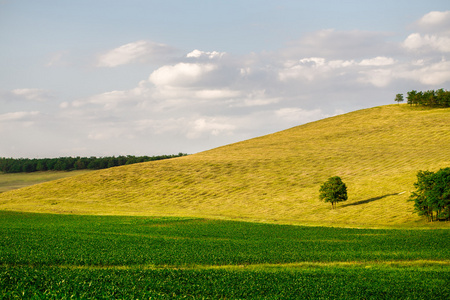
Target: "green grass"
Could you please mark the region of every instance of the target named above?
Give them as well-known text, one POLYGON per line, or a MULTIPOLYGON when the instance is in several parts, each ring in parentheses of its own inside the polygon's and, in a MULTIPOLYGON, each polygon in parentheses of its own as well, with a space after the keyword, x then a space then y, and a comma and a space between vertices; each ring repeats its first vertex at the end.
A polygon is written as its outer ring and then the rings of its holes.
POLYGON ((276 133, 180 158, 113 168, 33 186, 0 194, 0 209, 18 211, 85 214, 199 217, 290 224, 354 227, 448 227, 449 223, 426 224, 423 219, 413 212, 413 204, 407 201, 419 170, 435 171, 450 164, 450 109, 426 109, 404 105, 389 105, 354 112, 314 122, 276 133), (330 204, 320 202, 318 198, 320 184, 332 176, 340 176, 348 188, 349 200, 333 211, 330 204))
POLYGON ((41 183, 63 178, 84 174, 90 172, 87 170, 83 170, 81 171, 72 171, 68 172, 64 171, 47 171, 43 172, 23 173, 0 173, 0 193, 21 188, 41 183))
POLYGON ((9 265, 78 266, 148 266, 152 267, 165 266, 182 267, 195 265, 211 266, 275 264, 349 262, 378 262, 439 261, 450 259, 450 233, 447 229, 423 230, 353 229, 349 228, 307 227, 201 219, 97 216, 27 214, 0 212, 1 247, 0 256, 2 262, 9 265))
POLYGON ((448 230, 403 230, 308 227, 188 218, 60 215, 0 212, 0 298, 70 299, 85 299, 137 298, 174 299, 297 299, 301 298, 384 299, 402 298, 415 299, 446 299, 450 294, 450 242, 448 230))

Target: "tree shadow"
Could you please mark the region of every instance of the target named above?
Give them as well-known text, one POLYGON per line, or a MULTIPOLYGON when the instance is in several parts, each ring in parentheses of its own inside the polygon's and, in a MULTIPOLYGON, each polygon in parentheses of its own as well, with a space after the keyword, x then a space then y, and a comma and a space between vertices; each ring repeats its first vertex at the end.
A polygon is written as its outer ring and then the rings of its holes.
POLYGON ((353 203, 341 205, 341 207, 345 207, 359 205, 365 204, 378 200, 382 199, 389 196, 397 195, 400 193, 391 193, 393 194, 388 194, 381 196, 368 199, 364 200, 361 200, 353 203))

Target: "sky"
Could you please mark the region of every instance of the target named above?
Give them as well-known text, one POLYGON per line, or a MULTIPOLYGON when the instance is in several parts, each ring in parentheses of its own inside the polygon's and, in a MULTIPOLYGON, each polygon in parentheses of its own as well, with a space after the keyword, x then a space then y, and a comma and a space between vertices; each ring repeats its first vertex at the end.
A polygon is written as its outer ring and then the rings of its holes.
POLYGON ((450 89, 450 0, 311 1, 269 0, 147 0, 0 0, 0 157, 39 158, 70 156, 156 155, 198 152, 272 133, 317 120, 356 110, 394 103, 395 95, 413 90, 450 89))

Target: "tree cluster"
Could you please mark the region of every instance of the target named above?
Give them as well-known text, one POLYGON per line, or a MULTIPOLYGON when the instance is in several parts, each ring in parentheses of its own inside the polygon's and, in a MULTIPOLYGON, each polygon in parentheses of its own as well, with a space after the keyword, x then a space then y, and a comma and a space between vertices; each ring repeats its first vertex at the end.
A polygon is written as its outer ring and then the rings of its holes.
POLYGON ((417 182, 413 184, 416 189, 410 196, 410 201, 414 201, 414 206, 419 215, 424 215, 428 221, 443 220, 450 221, 450 168, 444 168, 436 172, 424 171, 419 171, 417 175, 417 182))
POLYGON ((117 166, 126 165, 143 162, 154 161, 178 157, 188 155, 186 154, 180 153, 176 155, 146 156, 133 156, 91 157, 67 157, 51 158, 35 159, 21 158, 17 159, 11 158, 0 158, 0 171, 6 173, 34 172, 37 171, 65 171, 89 169, 92 170, 104 169, 117 166))
MULTIPOLYGON (((418 91, 414 90, 407 92, 407 103, 411 105, 416 105, 432 107, 450 107, 450 92, 443 89, 438 90, 418 91)), ((403 102, 403 94, 397 94, 395 100, 397 102, 403 102)))

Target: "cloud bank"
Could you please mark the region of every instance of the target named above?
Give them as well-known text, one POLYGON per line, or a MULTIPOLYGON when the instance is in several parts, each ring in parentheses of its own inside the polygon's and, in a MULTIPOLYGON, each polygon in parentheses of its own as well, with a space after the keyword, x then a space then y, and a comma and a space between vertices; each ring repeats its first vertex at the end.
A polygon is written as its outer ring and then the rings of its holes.
MULTIPOLYGON (((447 88, 450 82, 450 12, 429 12, 414 24, 416 32, 411 32, 399 37, 391 33, 381 32, 322 30, 310 33, 271 52, 249 53, 245 55, 197 49, 189 50, 177 57, 173 56, 175 47, 144 40, 128 43, 105 52, 97 58, 96 67, 113 68, 136 64, 153 64, 160 59, 159 64, 130 89, 108 91, 88 97, 63 101, 54 109, 55 113, 41 120, 44 114, 34 107, 29 112, 21 111, 0 114, 0 126, 5 128, 21 120, 33 121, 37 129, 63 140, 66 146, 63 155, 165 154, 183 152, 191 153, 281 130, 308 122, 357 109, 393 103, 395 94, 412 90, 447 88), (161 59, 172 55, 170 60, 161 59), (58 130, 52 124, 58 124, 58 130)), ((14 101, 31 100, 47 105, 51 95, 47 91, 23 88, 1 93, 0 100, 12 106, 14 101)), ((12 153, 7 149, 0 149, 7 153, 12 153)))

